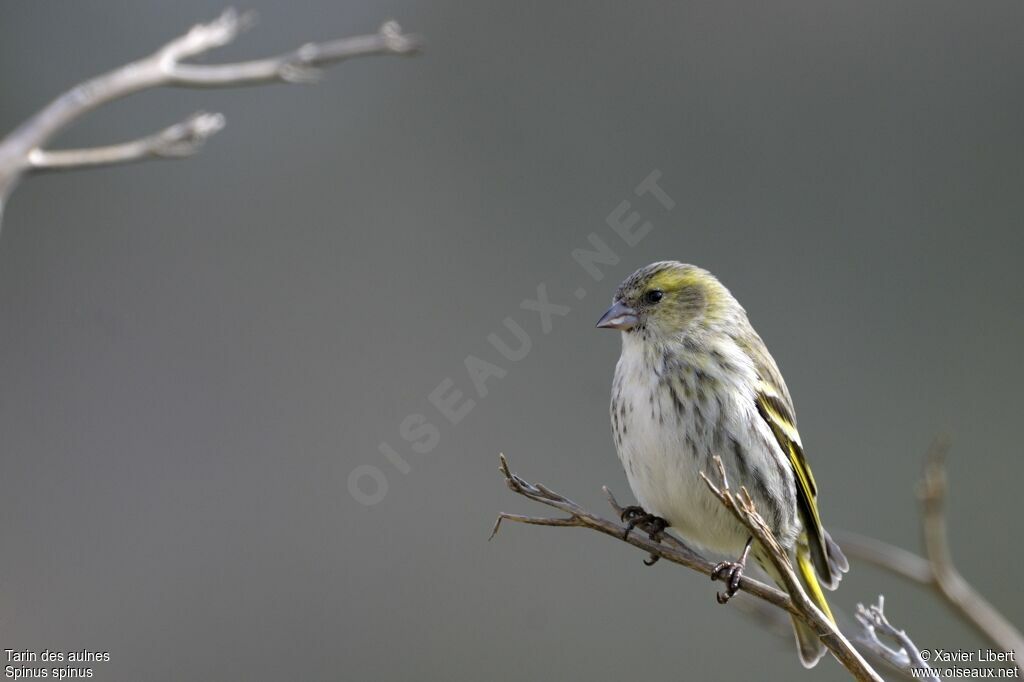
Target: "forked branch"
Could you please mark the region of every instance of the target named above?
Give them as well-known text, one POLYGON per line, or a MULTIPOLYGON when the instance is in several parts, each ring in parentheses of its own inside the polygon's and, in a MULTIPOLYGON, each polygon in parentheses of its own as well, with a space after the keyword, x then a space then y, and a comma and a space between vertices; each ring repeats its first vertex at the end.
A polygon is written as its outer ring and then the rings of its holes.
POLYGON ((54 171, 120 164, 147 160, 153 158, 179 158, 195 154, 208 138, 223 128, 225 124, 224 115, 199 112, 182 122, 169 127, 155 134, 124 143, 87 148, 50 151, 36 148, 29 152, 28 160, 31 171, 54 171))
POLYGON ((837 539, 850 557, 866 562, 933 590, 964 621, 969 624, 987 641, 999 651, 1014 653, 1013 662, 1024 675, 1024 639, 1019 630, 971 585, 967 581, 957 569, 952 559, 945 515, 947 492, 947 478, 944 460, 949 446, 944 438, 933 443, 926 457, 924 472, 917 491, 921 506, 922 539, 925 552, 925 557, 882 541, 848 532, 836 533, 837 539))
POLYGON ((224 126, 223 115, 199 113, 158 133, 129 142, 84 149, 48 150, 44 147, 56 135, 85 114, 105 104, 143 90, 161 87, 220 88, 265 84, 273 82, 304 83, 317 80, 323 67, 353 58, 375 55, 411 55, 419 50, 421 42, 416 36, 404 34, 396 22, 387 22, 374 34, 308 44, 288 53, 263 59, 215 65, 185 63, 185 60, 229 43, 254 23, 253 15, 228 9, 212 22, 197 25, 153 54, 82 83, 60 96, 0 141, 0 209, 20 178, 28 172, 66 170, 132 162, 156 158, 179 158, 196 152, 205 140, 224 126))

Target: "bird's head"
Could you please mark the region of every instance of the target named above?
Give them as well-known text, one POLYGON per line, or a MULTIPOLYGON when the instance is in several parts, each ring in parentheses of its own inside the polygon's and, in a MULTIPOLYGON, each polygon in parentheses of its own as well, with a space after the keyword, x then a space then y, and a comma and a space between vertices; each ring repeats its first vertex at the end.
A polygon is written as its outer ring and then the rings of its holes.
POLYGON ((660 261, 641 268, 628 277, 618 288, 611 307, 596 324, 598 328, 618 329, 628 333, 637 332, 652 340, 661 340, 677 337, 698 325, 711 321, 735 303, 728 291, 711 273, 698 267, 674 261, 660 261))

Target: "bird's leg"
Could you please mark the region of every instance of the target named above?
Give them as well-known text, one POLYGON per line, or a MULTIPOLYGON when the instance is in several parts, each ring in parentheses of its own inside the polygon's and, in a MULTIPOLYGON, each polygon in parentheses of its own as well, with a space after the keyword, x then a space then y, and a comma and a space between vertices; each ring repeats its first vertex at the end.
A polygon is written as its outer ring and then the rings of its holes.
MULTIPOLYGON (((663 518, 649 513, 639 505, 631 505, 624 508, 621 513, 621 520, 627 523, 623 538, 624 540, 632 529, 637 527, 646 532, 652 541, 660 543, 662 539, 665 529, 669 527, 668 522, 663 518)), ((644 565, 651 566, 659 560, 659 555, 652 553, 644 561, 644 565)))
POLYGON ((726 589, 724 593, 720 592, 715 595, 719 604, 725 604, 734 596, 739 589, 740 581, 753 540, 752 536, 747 541, 738 561, 733 562, 727 561, 718 563, 711 572, 711 581, 721 580, 726 583, 726 589))

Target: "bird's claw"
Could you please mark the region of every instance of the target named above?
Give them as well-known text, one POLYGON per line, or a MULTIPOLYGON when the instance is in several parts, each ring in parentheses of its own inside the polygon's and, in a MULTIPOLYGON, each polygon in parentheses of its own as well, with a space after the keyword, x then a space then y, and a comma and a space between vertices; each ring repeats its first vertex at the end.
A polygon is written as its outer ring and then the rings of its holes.
POLYGON ((724 561, 717 564, 711 572, 711 581, 722 580, 725 584, 725 592, 720 592, 716 593, 716 598, 719 604, 726 604, 739 590, 740 582, 744 568, 744 564, 740 562, 724 561))
POLYGON ((738 592, 746 561, 752 546, 753 538, 748 539, 740 556, 737 561, 724 561, 717 564, 713 569, 710 576, 712 581, 721 580, 725 583, 726 589, 724 593, 717 593, 716 598, 719 604, 725 604, 738 592))
MULTIPOLYGON (((664 518, 651 514, 638 505, 631 505, 622 509, 620 519, 627 524, 622 539, 627 538, 631 530, 638 528, 647 533, 652 541, 660 543, 669 524, 664 518)), ((651 566, 659 560, 659 556, 653 553, 643 562, 647 566, 651 566)))

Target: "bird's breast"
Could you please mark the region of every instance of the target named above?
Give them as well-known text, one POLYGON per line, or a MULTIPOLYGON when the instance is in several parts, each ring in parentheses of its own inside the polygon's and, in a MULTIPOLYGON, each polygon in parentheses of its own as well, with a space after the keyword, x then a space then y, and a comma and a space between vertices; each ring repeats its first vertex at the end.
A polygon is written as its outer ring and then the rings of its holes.
MULTIPOLYGON (((631 488, 639 503, 648 511, 662 517, 689 540, 718 552, 729 553, 741 549, 748 533, 709 491, 700 474, 717 475, 713 456, 721 456, 730 481, 748 485, 752 490, 770 487, 772 478, 783 474, 759 429, 752 395, 747 405, 745 392, 705 367, 676 358, 666 361, 642 349, 624 346, 614 377, 611 406, 611 419, 617 451, 631 488)), ((766 510, 780 505, 766 492, 760 501, 766 510)))

